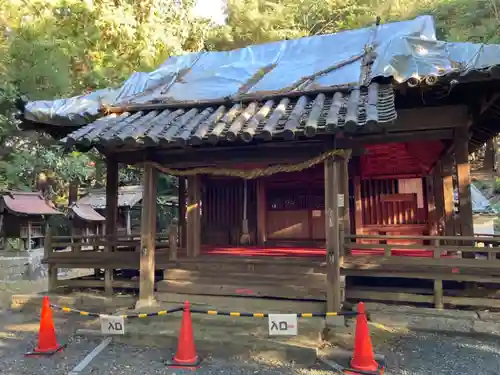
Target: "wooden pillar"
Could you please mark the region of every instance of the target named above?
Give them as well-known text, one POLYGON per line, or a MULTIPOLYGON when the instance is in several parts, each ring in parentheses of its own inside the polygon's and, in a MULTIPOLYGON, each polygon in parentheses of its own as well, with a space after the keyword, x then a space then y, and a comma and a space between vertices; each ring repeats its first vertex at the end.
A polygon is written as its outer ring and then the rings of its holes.
POLYGON ((324 163, 325 193, 325 212, 326 238, 327 284, 326 288, 327 294, 327 311, 332 312, 340 311, 341 305, 340 270, 340 252, 339 229, 339 219, 338 204, 340 164, 344 162, 337 160, 333 157, 329 157, 324 163))
POLYGON ((442 182, 443 186, 444 208, 444 227, 446 236, 455 236, 454 213, 454 197, 453 178, 453 174, 452 170, 453 166, 453 161, 451 155, 448 154, 443 158, 442 163, 442 182))
POLYGON ((201 195, 201 180, 199 175, 189 176, 187 181, 188 187, 187 221, 187 255, 190 257, 196 257, 200 254, 201 238, 201 213, 200 209, 201 195))
POLYGON ((182 249, 186 249, 186 235, 187 231, 186 220, 186 177, 179 177, 178 182, 178 198, 179 220, 178 224, 179 232, 179 245, 182 249))
POLYGON ((350 158, 346 157, 340 162, 340 175, 339 182, 341 183, 340 188, 341 189, 340 194, 344 194, 344 207, 340 207, 340 212, 343 219, 344 232, 347 234, 350 234, 350 214, 349 212, 350 208, 349 201, 350 203, 349 194, 349 171, 348 167, 349 159, 350 158))
MULTIPOLYGON (((106 212, 105 216, 106 234, 109 236, 105 238, 112 243, 106 247, 104 251, 111 252, 115 251, 115 245, 117 237, 118 206, 118 194, 119 172, 119 166, 117 161, 111 158, 107 158, 106 187, 106 212)), ((105 293, 110 295, 114 292, 112 286, 114 269, 105 268, 105 293)))
POLYGON ((32 248, 31 241, 32 243, 32 225, 31 221, 28 221, 28 225, 27 242, 27 247, 26 245, 27 250, 31 250, 32 248))
POLYGON ((427 220, 429 224, 429 229, 430 235, 435 236, 439 234, 439 215, 436 208, 436 202, 434 184, 434 176, 431 174, 425 178, 425 183, 427 202, 427 220))
POLYGON ((358 234, 362 234, 363 217, 362 208, 361 185, 361 180, 360 176, 354 176, 353 179, 354 190, 355 208, 355 228, 354 233, 358 235, 358 234))
MULTIPOLYGON (((45 229, 44 246, 44 258, 46 261, 51 257, 53 252, 52 243, 52 232, 50 227, 47 222, 45 229)), ((58 268, 50 263, 48 263, 48 292, 53 294, 56 290, 57 286, 57 280, 58 268)))
POLYGON ((265 179, 260 178, 256 181, 257 185, 257 242, 259 246, 265 246, 267 239, 267 216, 266 193, 265 179))
POLYGON ((140 276, 139 299, 135 308, 150 306, 155 304, 154 294, 155 278, 155 256, 156 234, 156 209, 158 172, 152 165, 146 165, 143 173, 143 193, 141 217, 141 239, 140 262, 140 276))
POLYGON ((132 208, 128 207, 126 209, 126 234, 130 236, 132 232, 131 225, 131 209, 132 208))
POLYGON ((340 244, 340 260, 342 266, 343 260, 343 256, 348 254, 344 246, 346 242, 352 242, 345 240, 345 235, 350 235, 350 226, 349 203, 349 182, 348 163, 349 159, 346 157, 338 161, 339 165, 339 204, 340 232, 339 240, 340 244))
POLYGON ((459 213, 460 231, 462 236, 473 236, 473 218, 471 192, 470 185, 471 183, 468 147, 469 137, 467 127, 455 128, 454 146, 457 176, 459 199, 459 213))
POLYGON ((445 233, 445 214, 444 201, 443 178, 442 163, 438 161, 432 172, 432 176, 433 182, 432 182, 435 211, 435 217, 437 229, 437 233, 435 234, 442 235, 445 233))

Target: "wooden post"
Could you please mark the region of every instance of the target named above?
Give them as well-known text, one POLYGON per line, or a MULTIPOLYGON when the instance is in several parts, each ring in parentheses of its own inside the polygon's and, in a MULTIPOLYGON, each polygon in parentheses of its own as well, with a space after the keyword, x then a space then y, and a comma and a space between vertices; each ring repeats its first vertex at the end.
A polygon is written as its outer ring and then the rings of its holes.
MULTIPOLYGON (((470 169, 468 149, 469 136, 467 127, 461 127, 455 129, 454 147, 459 197, 459 212, 461 235, 464 236, 473 236, 473 220, 472 203, 470 185, 471 184, 470 169)), ((473 253, 467 253, 471 255, 473 253)))
POLYGON ((434 180, 433 175, 430 175, 425 178, 425 182, 427 201, 427 207, 428 215, 427 219, 429 223, 430 229, 430 235, 434 236, 439 234, 439 216, 436 207, 436 202, 434 184, 434 180))
POLYGON ((443 179, 442 166, 440 161, 438 161, 435 166, 432 172, 433 184, 433 193, 435 208, 435 217, 437 228, 437 234, 441 235, 445 233, 445 219, 444 202, 443 179))
MULTIPOLYGON (((106 190, 106 212, 105 216, 106 234, 110 236, 105 237, 112 245, 106 246, 105 251, 110 252, 115 251, 115 245, 117 237, 118 205, 118 194, 119 172, 119 166, 117 161, 111 158, 107 158, 106 190)), ((112 288, 114 268, 105 268, 105 292, 108 296, 113 294, 113 288, 112 288)))
POLYGON ((340 269, 340 251, 339 230, 338 199, 339 187, 338 180, 340 172, 340 162, 333 157, 329 157, 324 163, 325 167, 324 171, 325 185, 325 211, 327 272, 327 311, 332 312, 340 311, 341 306, 340 269))
POLYGON ((129 237, 132 233, 131 224, 131 209, 132 208, 128 207, 126 209, 126 233, 129 237))
POLYGON ((178 245, 179 229, 178 222, 177 218, 173 218, 169 227, 168 231, 169 253, 169 260, 173 261, 177 261, 178 245))
POLYGON ((454 213, 454 190, 453 186, 452 163, 452 159, 450 155, 446 155, 442 161, 442 182, 443 186, 444 208, 444 213, 445 235, 448 236, 455 236, 454 213))
POLYGON ((32 248, 31 244, 32 238, 32 225, 31 221, 28 221, 28 227, 27 246, 27 250, 31 250, 32 248))
POLYGON ((187 217, 187 253, 189 257, 196 257, 200 254, 201 238, 201 213, 200 209, 201 193, 201 183, 199 174, 198 175, 188 177, 188 194, 187 217))
MULTIPOLYGON (((48 261, 51 256, 53 252, 52 243, 52 232, 50 227, 47 222, 45 229, 44 246, 44 261, 48 261)), ((52 264, 48 263, 48 292, 53 294, 56 290, 57 286, 57 279, 58 269, 52 264)))
POLYGON ((179 177, 178 182, 178 198, 179 220, 178 224, 179 232, 179 245, 182 249, 186 249, 186 235, 187 231, 186 220, 186 177, 179 177))
POLYGON ((348 163, 349 159, 346 157, 338 161, 339 165, 339 184, 340 190, 339 194, 343 197, 343 207, 339 207, 339 218, 341 218, 341 231, 339 236, 341 257, 341 265, 343 261, 343 256, 346 255, 345 242, 345 234, 350 234, 350 227, 349 204, 349 182, 348 163))
POLYGON ((257 238, 257 242, 259 246, 265 246, 267 239, 267 224, 266 220, 267 216, 266 193, 265 181, 262 177, 256 180, 257 186, 257 238))
POLYGON ((139 299, 136 305, 136 308, 155 305, 154 293, 155 277, 155 256, 156 234, 156 209, 158 172, 152 165, 146 165, 144 169, 143 181, 143 193, 141 219, 141 240, 140 263, 140 278, 139 299))
POLYGON ((355 227, 354 234, 360 234, 362 233, 363 217, 362 208, 361 185, 361 181, 360 176, 354 176, 353 179, 354 190, 355 206, 355 227))

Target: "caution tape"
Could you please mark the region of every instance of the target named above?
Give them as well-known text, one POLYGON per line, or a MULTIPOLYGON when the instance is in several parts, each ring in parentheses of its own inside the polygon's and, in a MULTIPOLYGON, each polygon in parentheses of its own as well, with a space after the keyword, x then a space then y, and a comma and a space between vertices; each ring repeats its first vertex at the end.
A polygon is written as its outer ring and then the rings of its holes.
MULTIPOLYGON (((236 312, 212 310, 190 309, 190 312, 196 314, 201 314, 222 316, 241 317, 266 318, 274 313, 246 312, 236 312)), ((143 313, 120 315, 114 315, 126 319, 156 317, 174 313, 184 311, 184 307, 177 307, 177 308, 150 313, 143 313)), ((350 311, 346 312, 336 312, 314 313, 294 313, 299 318, 313 318, 317 317, 321 318, 341 316, 356 316, 359 314, 354 311, 350 311)), ((98 318, 104 316, 108 316, 112 314, 95 313, 71 308, 65 306, 61 306, 50 304, 51 307, 67 313, 75 313, 83 316, 94 317, 98 318)))
MULTIPOLYGON (((232 312, 212 310, 190 309, 191 313, 223 316, 240 317, 245 317, 264 318, 268 317, 271 313, 261 313, 239 312, 232 312)), ((344 316, 356 316, 359 314, 356 312, 328 312, 324 313, 296 313, 295 315, 300 318, 309 318, 318 317, 323 318, 327 317, 344 316)))
MULTIPOLYGON (((168 310, 162 310, 157 312, 149 313, 126 314, 120 315, 112 315, 115 316, 122 317, 125 319, 140 318, 144 318, 162 316, 182 311, 185 309, 182 307, 172 309, 168 310)), ((97 318, 105 316, 110 316, 111 314, 94 313, 71 308, 64 306, 60 306, 52 304, 51 303, 51 307, 64 312, 70 313, 74 313, 78 314, 82 316, 95 317, 97 318)))

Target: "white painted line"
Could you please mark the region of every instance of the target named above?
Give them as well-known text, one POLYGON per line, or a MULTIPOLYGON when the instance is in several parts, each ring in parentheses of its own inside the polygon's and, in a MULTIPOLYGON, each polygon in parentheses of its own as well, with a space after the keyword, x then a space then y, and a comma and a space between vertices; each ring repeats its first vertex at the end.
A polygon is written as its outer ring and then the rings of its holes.
POLYGON ((68 375, 79 375, 81 371, 83 371, 97 355, 101 352, 111 343, 112 339, 111 337, 107 337, 107 338, 103 340, 100 344, 79 363, 73 370, 68 373, 68 375))

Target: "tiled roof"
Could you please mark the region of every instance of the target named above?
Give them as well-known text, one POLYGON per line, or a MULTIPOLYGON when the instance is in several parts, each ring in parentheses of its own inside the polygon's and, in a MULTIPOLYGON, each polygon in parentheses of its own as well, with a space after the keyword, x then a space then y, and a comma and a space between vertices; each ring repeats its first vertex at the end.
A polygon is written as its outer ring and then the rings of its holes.
POLYGON ((25 192, 11 191, 0 194, 3 201, 3 207, 14 214, 27 215, 61 215, 62 213, 58 211, 53 207, 53 203, 44 199, 44 198, 39 192, 25 192))
POLYGON ((391 85, 381 85, 374 83, 367 88, 355 89, 348 92, 322 93, 311 96, 287 97, 263 101, 204 107, 154 109, 118 114, 111 114, 77 130, 62 140, 68 145, 78 144, 86 146, 98 145, 141 145, 146 147, 176 143, 180 145, 198 145, 205 142, 215 144, 221 141, 233 142, 239 140, 249 142, 255 139, 268 141, 274 138, 289 140, 301 136, 312 137, 318 134, 331 133, 341 130, 352 133, 365 126, 372 127, 381 123, 393 121, 396 117, 393 89, 391 85))
MULTIPOLYGON (((123 186, 118 188, 118 207, 132 207, 142 200, 143 194, 143 186, 123 186)), ((105 188, 101 189, 93 189, 86 195, 77 201, 76 204, 79 206, 83 206, 87 205, 95 209, 104 209, 106 206, 106 192, 105 188)))
POLYGON ((105 217, 100 214, 96 211, 91 206, 87 204, 83 204, 75 203, 70 207, 70 211, 72 215, 76 216, 83 220, 87 221, 91 221, 100 222, 105 221, 105 217))

